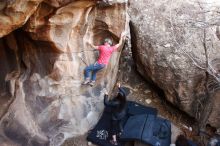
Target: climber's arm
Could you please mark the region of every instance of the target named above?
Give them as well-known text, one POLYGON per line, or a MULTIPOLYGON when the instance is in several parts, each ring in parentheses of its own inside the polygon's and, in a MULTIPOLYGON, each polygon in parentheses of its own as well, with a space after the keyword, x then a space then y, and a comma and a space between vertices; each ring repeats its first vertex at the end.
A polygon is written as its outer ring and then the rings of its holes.
POLYGON ((95 45, 89 42, 86 43, 92 47, 92 48, 97 49, 99 48, 99 46, 95 46, 95 45))
POLYGON ((114 46, 117 50, 123 43, 126 37, 126 33, 124 32, 121 33, 121 34, 119 43, 114 46))
POLYGON ((116 107, 120 104, 119 101, 115 101, 111 100, 108 99, 108 95, 106 93, 104 96, 104 105, 108 107, 112 107, 112 108, 116 107))

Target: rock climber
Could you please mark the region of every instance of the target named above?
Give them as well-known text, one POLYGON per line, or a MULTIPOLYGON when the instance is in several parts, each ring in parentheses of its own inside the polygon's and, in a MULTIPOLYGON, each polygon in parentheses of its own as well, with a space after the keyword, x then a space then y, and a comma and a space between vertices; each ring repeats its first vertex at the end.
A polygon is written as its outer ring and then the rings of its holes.
POLYGON ((120 86, 120 82, 118 85, 118 91, 119 89, 117 96, 110 100, 109 99, 108 93, 105 93, 104 100, 104 105, 109 108, 110 108, 112 113, 111 120, 111 126, 112 140, 111 138, 110 143, 114 145, 118 145, 117 137, 118 133, 119 135, 123 132, 123 128, 122 124, 123 120, 126 116, 126 93, 124 89, 120 86))
POLYGON ((90 65, 85 68, 84 73, 84 77, 85 79, 83 83, 81 84, 85 85, 88 84, 92 86, 95 84, 96 77, 96 73, 100 70, 106 67, 107 66, 113 52, 117 50, 122 44, 125 39, 125 33, 124 31, 121 35, 119 43, 113 46, 112 46, 113 44, 111 39, 107 38, 104 40, 104 44, 99 46, 96 46, 88 42, 89 45, 98 50, 99 50, 99 57, 97 61, 93 64, 90 65), (90 81, 90 72, 92 72, 91 79, 90 81))

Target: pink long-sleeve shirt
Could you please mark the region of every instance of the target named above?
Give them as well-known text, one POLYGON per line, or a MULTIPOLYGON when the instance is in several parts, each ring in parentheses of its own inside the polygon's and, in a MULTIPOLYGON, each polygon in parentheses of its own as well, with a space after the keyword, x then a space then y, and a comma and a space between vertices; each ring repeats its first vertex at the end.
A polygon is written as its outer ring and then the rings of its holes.
POLYGON ((97 61, 99 64, 103 64, 107 65, 110 59, 113 52, 117 50, 117 47, 115 46, 110 46, 102 45, 98 47, 99 53, 99 57, 97 61))

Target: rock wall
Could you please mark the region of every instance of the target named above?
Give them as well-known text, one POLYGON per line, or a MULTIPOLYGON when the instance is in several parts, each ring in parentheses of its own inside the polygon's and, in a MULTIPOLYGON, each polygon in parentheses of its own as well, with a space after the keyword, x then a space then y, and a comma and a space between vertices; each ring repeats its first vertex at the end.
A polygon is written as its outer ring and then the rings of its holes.
POLYGON ((8 34, 14 30, 22 26, 35 11, 42 0, 25 0, 27 1, 19 0, 4 0, 0 2, 0 37, 2 37, 8 34))
POLYGON ((130 1, 130 6, 129 13, 131 17, 131 23, 132 45, 133 55, 139 72, 147 79, 153 82, 163 90, 168 100, 182 110, 186 111, 190 115, 200 121, 201 125, 208 123, 212 124, 213 126, 220 127, 219 121, 220 117, 219 103, 220 97, 220 44, 219 33, 220 17, 219 13, 220 7, 220 2, 216 0, 188 0, 184 1, 180 0, 175 1, 171 0, 160 0, 156 2, 153 0, 141 0, 139 1, 130 1))
MULTIPOLYGON (((24 20, 20 18, 20 22, 15 25, 14 22, 7 23, 7 27, 1 23, 2 28, 0 32, 1 36, 5 35, 14 29, 25 23, 23 27, 0 39, 1 56, 1 62, 0 67, 5 70, 1 72, 0 85, 5 97, 9 108, 4 110, 1 115, 0 128, 0 143, 7 145, 16 145, 27 146, 38 145, 42 146, 51 145, 57 146, 62 144, 65 139, 83 134, 89 130, 96 123, 99 116, 103 109, 103 93, 104 87, 110 92, 114 85, 117 75, 119 57, 122 45, 117 52, 113 52, 109 65, 103 70, 97 74, 97 81, 95 87, 86 86, 82 86, 84 68, 95 61, 99 53, 89 46, 87 42, 89 41, 97 45, 101 44, 104 38, 108 37, 114 40, 114 44, 118 42, 123 31, 128 28, 127 6, 126 1, 115 1, 107 2, 86 0, 82 1, 54 0, 45 0, 39 4, 36 10, 31 5, 25 8, 29 14, 21 13, 26 16, 24 20), (8 86, 5 85, 7 80, 8 86)), ((20 2, 18 6, 23 6, 21 2, 17 0, 13 4, 20 2)), ((37 3, 37 1, 31 1, 31 3, 37 3)), ((5 7, 10 6, 6 2, 5 7)), ((3 96, 1 93, 1 100, 3 96)))

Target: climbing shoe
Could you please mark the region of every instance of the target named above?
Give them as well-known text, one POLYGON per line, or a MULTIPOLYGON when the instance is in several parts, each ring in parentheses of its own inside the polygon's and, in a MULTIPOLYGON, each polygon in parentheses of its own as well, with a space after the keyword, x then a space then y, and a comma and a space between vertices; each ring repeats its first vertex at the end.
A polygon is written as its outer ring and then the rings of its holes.
POLYGON ((89 84, 90 86, 94 86, 95 85, 95 81, 90 81, 89 84))
POLYGON ((82 85, 86 85, 86 84, 90 83, 90 79, 89 78, 85 79, 85 80, 82 84, 82 85))

